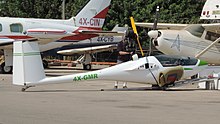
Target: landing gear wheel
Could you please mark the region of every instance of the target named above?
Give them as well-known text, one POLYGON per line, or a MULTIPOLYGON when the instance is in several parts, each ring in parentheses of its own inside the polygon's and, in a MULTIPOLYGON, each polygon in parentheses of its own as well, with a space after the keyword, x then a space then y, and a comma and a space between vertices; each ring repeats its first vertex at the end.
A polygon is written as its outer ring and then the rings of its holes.
POLYGON ((160 86, 156 84, 152 84, 152 89, 154 90, 158 90, 162 88, 160 86))
POLYGON ((23 93, 26 89, 27 88, 22 88, 21 90, 23 93))
POLYGON ((83 69, 86 70, 91 70, 91 64, 83 64, 83 69))
POLYGON ((164 86, 160 88, 164 91, 167 91, 167 87, 164 86))
POLYGON ((5 66, 5 62, 4 61, 1 65, 3 75, 4 74, 12 74, 12 71, 13 67, 11 66, 5 66))
POLYGON ((20 90, 23 92, 25 92, 28 88, 33 87, 35 86, 27 86, 25 87, 24 87, 20 90))
POLYGON ((43 60, 43 66, 44 68, 48 68, 48 62, 45 60, 43 60))

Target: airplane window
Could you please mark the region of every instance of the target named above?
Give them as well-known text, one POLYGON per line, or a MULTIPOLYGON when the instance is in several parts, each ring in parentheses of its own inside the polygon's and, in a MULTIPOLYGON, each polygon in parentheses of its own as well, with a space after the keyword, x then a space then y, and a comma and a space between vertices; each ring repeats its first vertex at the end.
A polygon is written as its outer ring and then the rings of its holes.
POLYGON ((16 24, 11 24, 10 27, 10 31, 13 32, 18 33, 22 33, 23 30, 23 26, 19 23, 14 23, 16 24))
POLYGON ((207 31, 205 38, 207 40, 215 41, 216 39, 220 37, 220 34, 215 33, 213 32, 207 31))
POLYGON ((166 67, 171 66, 176 66, 180 65, 184 66, 189 65, 196 65, 196 64, 198 60, 196 58, 190 57, 184 57, 172 55, 167 56, 169 55, 156 55, 155 57, 159 60, 162 65, 162 66, 166 67))
POLYGON ((198 59, 191 57, 181 57, 180 61, 183 62, 180 64, 184 66, 189 65, 196 65, 198 60, 198 59))
POLYGON ((2 30, 2 24, 0 24, 0 33, 2 30))
POLYGON ((201 37, 205 29, 205 28, 200 25, 192 25, 188 26, 185 30, 186 30, 193 35, 197 37, 201 37))

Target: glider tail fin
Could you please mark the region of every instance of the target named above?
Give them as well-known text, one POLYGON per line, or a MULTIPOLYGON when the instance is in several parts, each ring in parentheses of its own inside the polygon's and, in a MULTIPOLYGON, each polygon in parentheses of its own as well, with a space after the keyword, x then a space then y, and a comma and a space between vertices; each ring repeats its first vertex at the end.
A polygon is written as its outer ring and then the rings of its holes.
POLYGON ((32 84, 30 83, 35 83, 45 78, 45 75, 41 57, 39 49, 38 44, 37 42, 21 41, 17 41, 13 43, 13 83, 15 85, 20 85, 27 86, 32 84))

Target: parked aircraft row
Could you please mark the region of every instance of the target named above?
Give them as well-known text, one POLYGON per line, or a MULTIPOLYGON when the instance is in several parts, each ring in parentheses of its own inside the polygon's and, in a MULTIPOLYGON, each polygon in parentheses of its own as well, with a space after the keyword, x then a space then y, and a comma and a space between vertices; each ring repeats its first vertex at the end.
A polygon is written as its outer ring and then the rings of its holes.
POLYGON ((74 43, 84 40, 90 39, 99 36, 122 36, 125 32, 111 31, 102 31, 102 27, 104 23, 106 15, 108 11, 110 4, 111 0, 90 0, 80 12, 76 16, 71 18, 67 20, 44 19, 22 18, 0 17, 0 48, 4 50, 5 62, 1 65, 3 73, 12 73, 12 42, 20 40, 31 40, 35 39, 39 41, 40 47, 40 52, 45 51, 74 43))
POLYGON ((159 56, 153 56, 145 57, 132 61, 125 62, 111 67, 95 71, 91 71, 86 73, 81 73, 69 75, 54 77, 46 77, 43 67, 39 49, 37 42, 23 41, 14 42, 14 48, 13 77, 13 84, 25 87, 21 90, 24 91, 30 87, 44 84, 65 83, 73 83, 82 81, 99 80, 125 81, 130 82, 134 82, 139 83, 156 85, 158 87, 164 88, 169 85, 175 85, 175 81, 182 79, 184 79, 196 74, 202 70, 207 66, 207 62, 194 58, 190 57, 186 57, 164 56, 165 55, 159 56))
MULTIPOLYGON (((2 18, 0 22, 2 25, 2 41, 5 41, 3 45, 6 57, 6 67, 7 65, 7 59, 12 60, 12 47, 5 47, 13 43, 13 84, 24 86, 23 91, 30 87, 42 84, 61 83, 71 83, 79 81, 92 80, 111 80, 141 83, 156 85, 158 87, 164 88, 170 85, 175 85, 176 81, 187 78, 196 74, 205 68, 208 63, 202 60, 193 57, 203 58, 210 62, 214 63, 219 61, 217 55, 219 55, 218 47, 217 47, 211 51, 211 47, 219 45, 218 39, 213 42, 211 39, 219 32, 214 32, 213 27, 218 27, 218 24, 198 24, 194 25, 170 24, 155 24, 159 27, 161 26, 170 29, 174 28, 179 30, 172 31, 166 30, 156 30, 156 28, 148 33, 157 48, 163 52, 170 54, 177 53, 180 55, 186 55, 192 57, 161 56, 152 56, 140 58, 139 59, 123 63, 112 67, 86 73, 48 78, 45 75, 40 54, 40 51, 44 51, 40 45, 56 43, 55 41, 65 42, 65 46, 71 42, 93 38, 100 35, 105 35, 109 36, 116 35, 122 35, 123 33, 112 31, 100 31, 103 24, 106 13, 110 3, 110 0, 90 0, 88 4, 84 8, 76 17, 68 20, 29 19, 7 18, 2 18), (206 43, 210 45, 206 48, 202 49, 206 43), (207 39, 208 32, 215 33, 214 35, 210 34, 207 39), (184 45, 189 41, 192 45, 184 45), (198 54, 191 49, 195 48, 198 54), (185 50, 192 51, 186 54, 185 50), (11 48, 9 50, 5 48, 11 48)), ((143 25, 147 27, 148 23, 143 25)))
MULTIPOLYGON (((117 48, 117 43, 121 41, 123 38, 123 36, 118 36, 104 35, 99 35, 99 36, 92 38, 80 41, 81 42, 75 42, 68 45, 63 46, 56 49, 57 54, 65 55, 66 56, 70 56, 74 54, 81 54, 81 55, 76 61, 76 63, 81 64, 83 65, 83 69, 85 70, 89 70, 92 68, 91 64, 92 58, 92 54, 99 52, 108 51, 112 51, 117 48)), ((117 25, 113 28, 112 32, 116 32, 120 34, 123 34, 128 27, 118 27, 118 25, 117 25)), ((48 47, 52 44, 46 44, 48 45, 44 45, 43 47, 48 47)))

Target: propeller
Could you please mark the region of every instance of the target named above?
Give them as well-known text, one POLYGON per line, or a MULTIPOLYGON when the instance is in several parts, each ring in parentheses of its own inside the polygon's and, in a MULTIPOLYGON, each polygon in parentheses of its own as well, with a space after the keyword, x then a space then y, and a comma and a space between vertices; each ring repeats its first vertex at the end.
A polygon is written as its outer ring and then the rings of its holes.
POLYGON ((142 47, 139 40, 139 36, 137 32, 136 26, 134 20, 134 18, 132 17, 130 17, 131 23, 132 28, 137 37, 137 40, 139 48, 141 52, 142 56, 144 56, 144 54, 142 48, 142 47))
POLYGON ((157 30, 157 26, 159 15, 159 6, 157 6, 156 11, 156 13, 154 21, 153 30, 157 30))
POLYGON ((159 34, 157 29, 157 25, 159 17, 159 6, 157 6, 156 11, 154 22, 153 26, 153 30, 152 30, 148 32, 148 36, 150 37, 149 48, 149 57, 151 55, 152 51, 152 44, 153 40, 155 40, 158 36, 159 34))

